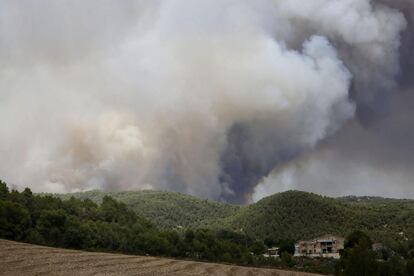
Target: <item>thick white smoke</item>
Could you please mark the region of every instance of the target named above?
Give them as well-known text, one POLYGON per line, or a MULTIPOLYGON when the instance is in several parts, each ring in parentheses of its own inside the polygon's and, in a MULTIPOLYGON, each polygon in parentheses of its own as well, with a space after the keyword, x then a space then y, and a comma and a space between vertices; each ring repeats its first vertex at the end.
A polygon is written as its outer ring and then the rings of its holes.
POLYGON ((239 201, 252 191, 258 180, 266 175, 277 165, 308 149, 339 129, 354 113, 354 105, 349 98, 351 82, 358 97, 369 100, 376 91, 391 87, 398 70, 399 35, 405 24, 404 17, 398 12, 381 5, 374 6, 367 0, 254 1, 242 0, 219 0, 109 1, 2 1, 0 11, 0 176, 10 183, 21 187, 28 185, 36 191, 60 192, 95 188, 114 189, 137 189, 150 188, 174 190, 212 198, 239 201))

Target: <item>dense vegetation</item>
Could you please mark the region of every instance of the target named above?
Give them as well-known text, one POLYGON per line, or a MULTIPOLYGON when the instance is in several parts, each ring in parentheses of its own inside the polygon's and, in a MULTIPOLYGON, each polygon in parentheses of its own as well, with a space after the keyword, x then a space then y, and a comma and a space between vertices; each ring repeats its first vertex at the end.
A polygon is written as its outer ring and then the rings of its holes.
POLYGON ((71 196, 79 199, 89 199, 99 204, 105 196, 110 196, 118 201, 125 203, 131 209, 135 211, 138 215, 146 218, 161 228, 173 228, 178 226, 187 227, 195 227, 202 228, 209 227, 211 221, 213 221, 231 216, 238 211, 241 207, 212 201, 178 193, 171 192, 153 191, 123 192, 115 192, 109 193, 96 190, 86 192, 69 194, 55 195, 62 199, 69 199, 71 196))
MULTIPOLYGON (((198 229, 185 228, 165 229, 158 228, 145 218, 138 215, 125 204, 106 195, 99 199, 99 205, 90 199, 78 199, 71 197, 65 200, 47 195, 34 195, 27 187, 22 193, 15 190, 10 191, 5 183, 0 181, 0 238, 58 247, 98 251, 121 252, 129 254, 144 254, 212 261, 235 263, 243 265, 289 267, 294 267, 296 263, 288 252, 284 252, 281 259, 264 258, 265 247, 263 242, 243 234, 226 230, 198 229)), ((319 262, 315 263, 310 262, 310 266, 306 267, 307 270, 320 271, 320 270, 333 271, 333 266, 330 261, 328 269, 319 262)), ((288 241, 280 241, 282 245, 288 241)))
POLYGON ((396 248, 407 241, 414 240, 414 200, 367 200, 363 197, 359 200, 341 199, 336 199, 298 191, 291 191, 273 195, 242 209, 228 220, 232 229, 243 228, 247 234, 262 238, 270 237, 274 239, 289 238, 294 240, 309 239, 328 233, 344 236, 355 230, 363 230, 376 242, 384 243, 391 247, 396 248))
POLYGON ((273 240, 288 239, 294 240, 309 239, 329 233, 344 236, 355 230, 363 230, 376 242, 381 242, 399 251, 407 251, 407 241, 414 240, 414 201, 368 197, 349 197, 336 199, 303 192, 292 191, 276 194, 263 199, 257 203, 245 206, 238 206, 210 201, 176 193, 152 191, 106 193, 97 191, 57 196, 68 199, 72 196, 82 199, 90 199, 99 204, 105 195, 109 195, 115 199, 124 203, 139 215, 146 218, 162 228, 171 228, 179 226, 195 228, 225 229, 242 233, 260 240, 269 239, 273 240))
POLYGON ((5 183, 0 181, 0 238, 68 248, 102 251, 122 252, 130 254, 145 254, 212 261, 228 262, 247 265, 286 267, 307 271, 341 275, 414 275, 414 201, 364 197, 360 198, 352 197, 334 199, 308 193, 293 191, 273 195, 249 206, 237 206, 209 201, 176 193, 150 191, 109 193, 95 191, 65 195, 33 195, 29 188, 21 192, 9 190, 5 183), (293 242, 299 239, 306 239, 329 233, 344 236, 359 229, 365 232, 354 232, 347 240, 347 247, 341 254, 341 260, 293 258, 293 242), (281 258, 265 258, 263 254, 267 247, 279 246, 281 258), (375 253, 371 247, 372 241, 383 243, 383 248, 375 253))
POLYGON ((384 248, 380 251, 374 251, 372 247, 372 242, 369 236, 361 231, 355 231, 349 235, 345 243, 345 248, 341 253, 341 260, 336 264, 335 275, 346 276, 410 276, 414 275, 414 256, 408 259, 384 248))

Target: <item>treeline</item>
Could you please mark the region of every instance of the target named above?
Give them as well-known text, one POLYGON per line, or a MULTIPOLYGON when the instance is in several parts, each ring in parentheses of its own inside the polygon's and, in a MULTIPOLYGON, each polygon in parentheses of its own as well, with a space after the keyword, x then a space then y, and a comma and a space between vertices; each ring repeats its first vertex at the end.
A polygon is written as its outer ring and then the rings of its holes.
POLYGON ((117 201, 108 196, 104 197, 101 204, 97 204, 88 199, 83 200, 72 198, 64 200, 55 197, 34 195, 28 188, 21 192, 14 190, 10 191, 5 183, 0 181, 0 238, 57 247, 95 251, 120 252, 130 254, 177 257, 219 262, 227 262, 245 265, 270 266, 291 266, 291 257, 287 257, 283 260, 270 260, 262 256, 265 251, 265 244, 241 233, 226 230, 188 229, 159 229, 146 219, 139 216, 124 204, 117 201))
POLYGON ((147 220, 138 216, 124 204, 116 201, 108 196, 104 197, 102 203, 98 205, 90 200, 80 200, 73 198, 62 200, 54 197, 33 195, 27 187, 23 192, 9 191, 6 183, 0 182, 0 237, 13 240, 66 248, 106 251, 179 257, 188 257, 216 261, 242 262, 247 264, 251 262, 250 247, 254 246, 263 251, 263 245, 257 247, 257 243, 247 236, 226 231, 190 230, 183 231, 177 230, 159 230, 147 220))

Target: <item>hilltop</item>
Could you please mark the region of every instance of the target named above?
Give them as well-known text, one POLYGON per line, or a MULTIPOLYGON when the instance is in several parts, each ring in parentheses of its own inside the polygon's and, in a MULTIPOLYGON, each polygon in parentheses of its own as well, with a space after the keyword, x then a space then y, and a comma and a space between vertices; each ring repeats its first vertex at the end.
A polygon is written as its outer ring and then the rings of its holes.
POLYGON ((196 228, 227 229, 242 232, 260 239, 270 238, 275 240, 288 238, 294 240, 311 238, 328 233, 345 236, 353 230, 358 229, 366 231, 375 241, 397 242, 401 239, 414 239, 414 200, 387 199, 376 197, 353 197, 331 198, 311 193, 296 191, 291 191, 275 194, 265 198, 253 204, 242 206, 221 203, 183 194, 170 192, 153 191, 115 192, 89 191, 90 192, 56 195, 66 200, 72 196, 82 199, 88 198, 99 203, 105 195, 110 195, 115 199, 124 203, 139 215, 148 219, 163 228, 172 228, 178 226, 196 228))

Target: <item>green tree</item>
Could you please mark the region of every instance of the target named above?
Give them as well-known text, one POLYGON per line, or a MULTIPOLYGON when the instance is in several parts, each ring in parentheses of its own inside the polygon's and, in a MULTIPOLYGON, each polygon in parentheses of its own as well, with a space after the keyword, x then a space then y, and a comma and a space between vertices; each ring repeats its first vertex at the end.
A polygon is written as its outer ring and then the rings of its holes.
POLYGON ((143 235, 142 238, 145 242, 144 243, 144 251, 149 254, 152 255, 168 255, 168 254, 171 250, 170 245, 167 239, 156 233, 149 233, 143 235))
POLYGON ((55 246, 60 246, 64 245, 64 238, 65 226, 67 215, 64 211, 60 209, 58 210, 43 210, 37 223, 36 229, 42 236, 46 240, 48 244, 55 246))
POLYGON ((88 228, 87 224, 80 221, 77 217, 71 216, 65 221, 64 230, 64 247, 79 249, 88 248, 92 246, 91 242, 92 240, 90 229, 88 228))
POLYGON ((111 197, 107 196, 105 196, 100 207, 100 213, 102 218, 107 222, 111 222, 123 224, 129 224, 134 222, 137 218, 137 217, 134 212, 128 209, 124 203, 122 203, 118 202, 111 197))
POLYGON ((281 257, 282 265, 289 267, 293 267, 295 264, 294 260, 292 256, 292 255, 285 251, 282 254, 281 252, 281 257))
POLYGON ((249 251, 256 255, 261 255, 265 253, 266 249, 263 243, 258 241, 256 241, 249 247, 249 251))
POLYGON ((369 237, 364 233, 360 231, 355 231, 348 236, 345 242, 345 249, 341 253, 341 258, 337 268, 336 275, 357 276, 373 276, 378 275, 378 264, 376 260, 376 255, 373 251, 371 247, 372 243, 369 237))
POLYGON ((369 236, 363 232, 358 230, 353 232, 347 237, 347 238, 344 245, 345 248, 353 248, 358 245, 359 245, 365 248, 371 248, 372 246, 372 242, 369 236))
POLYGON ((0 200, 0 237, 8 239, 20 240, 24 239, 25 235, 28 231, 31 224, 30 214, 21 204, 13 202, 0 200))
POLYGON ((291 255, 293 255, 295 252, 295 246, 293 241, 291 240, 279 240, 277 243, 277 244, 279 247, 279 255, 281 255, 285 252, 291 255))
POLYGON ((8 198, 9 192, 9 190, 6 183, 0 180, 0 200, 4 200, 8 198))
POLYGON ((276 243, 272 238, 268 237, 264 239, 264 244, 269 248, 270 248, 276 245, 276 243))

